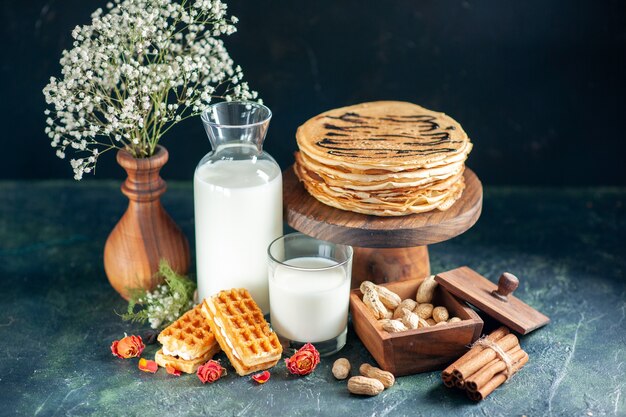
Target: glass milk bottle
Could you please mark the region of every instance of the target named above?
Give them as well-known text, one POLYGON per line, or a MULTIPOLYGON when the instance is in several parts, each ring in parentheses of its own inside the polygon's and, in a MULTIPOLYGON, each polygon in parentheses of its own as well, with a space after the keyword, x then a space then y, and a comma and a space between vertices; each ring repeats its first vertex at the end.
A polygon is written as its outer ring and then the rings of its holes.
POLYGON ((194 200, 198 291, 200 300, 208 297, 221 290, 233 288, 247 288, 264 313, 269 313, 269 301, 267 267, 267 249, 270 243, 282 234, 282 177, 280 167, 273 158, 262 149, 263 143, 272 113, 268 108, 260 104, 248 102, 222 102, 212 106, 202 114, 202 120, 213 150, 200 161, 194 174, 194 200))

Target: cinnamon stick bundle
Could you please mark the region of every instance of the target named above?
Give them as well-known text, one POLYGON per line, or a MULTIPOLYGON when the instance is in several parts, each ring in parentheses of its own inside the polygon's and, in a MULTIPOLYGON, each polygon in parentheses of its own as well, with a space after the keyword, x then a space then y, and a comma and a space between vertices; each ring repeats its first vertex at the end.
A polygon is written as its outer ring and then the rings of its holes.
MULTIPOLYGON (((466 379, 465 384, 467 391, 477 391, 479 387, 483 386, 497 374, 506 370, 506 365, 501 359, 495 359, 478 371, 466 379)), ((513 364, 518 363, 525 357, 529 357, 518 345, 517 348, 507 352, 510 356, 513 364)))
POLYGON ((448 367, 442 373, 442 380, 447 387, 455 387, 466 390, 468 397, 476 401, 480 401, 486 397, 528 362, 528 354, 522 350, 516 336, 510 333, 509 329, 503 326, 476 342, 468 352, 448 367))
MULTIPOLYGON (((449 366, 441 373, 444 378, 448 377, 452 377, 453 371, 457 369, 461 366, 466 362, 472 359, 482 351, 484 347, 480 345, 474 345, 469 351, 458 360, 449 366)), ((485 338, 491 341, 496 341, 509 334, 510 332, 508 328, 502 326, 487 336, 485 338)))
MULTIPOLYGON (((480 401, 485 398, 498 387, 504 383, 508 378, 506 374, 501 372, 496 375, 484 385, 474 392, 468 390, 466 391, 469 398, 475 401, 480 401)), ((516 372, 527 363, 529 358, 527 354, 524 351, 524 356, 521 361, 513 365, 513 371, 516 372)))

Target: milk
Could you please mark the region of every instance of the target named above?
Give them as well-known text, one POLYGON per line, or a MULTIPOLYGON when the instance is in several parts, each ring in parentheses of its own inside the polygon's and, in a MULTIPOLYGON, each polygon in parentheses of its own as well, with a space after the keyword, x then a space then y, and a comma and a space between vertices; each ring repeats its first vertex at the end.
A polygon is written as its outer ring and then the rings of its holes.
POLYGON ((348 316, 348 305, 350 285, 350 277, 343 266, 330 269, 318 269, 336 266, 337 262, 331 259, 320 257, 301 257, 285 261, 284 264, 308 269, 304 270, 292 269, 279 264, 269 277, 271 304, 270 309, 271 323, 274 330, 283 337, 293 341, 314 343, 331 340, 341 334, 346 328, 348 316))
POLYGON ((282 234, 282 179, 280 169, 273 161, 253 160, 240 161, 225 160, 199 166, 194 177, 194 190, 197 276, 199 299, 206 298, 221 290, 233 288, 246 288, 264 313, 269 312, 269 298, 267 276, 267 249, 269 244, 282 234))

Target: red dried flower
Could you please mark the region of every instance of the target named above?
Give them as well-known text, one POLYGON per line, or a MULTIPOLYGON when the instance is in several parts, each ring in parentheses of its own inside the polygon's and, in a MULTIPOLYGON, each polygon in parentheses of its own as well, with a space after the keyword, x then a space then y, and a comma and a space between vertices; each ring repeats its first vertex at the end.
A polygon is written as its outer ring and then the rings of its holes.
POLYGON ((166 371, 167 373, 175 376, 179 376, 181 375, 181 371, 177 369, 173 366, 169 364, 167 364, 166 367, 166 371))
POLYGON ((208 382, 212 383, 216 381, 222 377, 226 373, 226 369, 222 367, 218 361, 213 360, 209 360, 208 362, 198 368, 197 373, 198 378, 204 383, 208 382))
POLYGON ((250 378, 259 384, 263 384, 269 380, 271 375, 270 372, 266 370, 260 373, 254 375, 250 378))
POLYGON ((113 355, 123 359, 129 358, 136 357, 140 356, 143 351, 145 346, 140 336, 130 335, 132 336, 127 336, 118 341, 114 341, 111 346, 111 351, 113 355))
POLYGON ((142 358, 139 360, 138 367, 139 369, 145 372, 155 373, 158 369, 158 365, 155 361, 149 360, 144 359, 146 358, 142 358))
POLYGON ((319 353, 313 345, 308 343, 301 348, 291 357, 285 360, 287 369, 293 374, 298 375, 306 375, 312 373, 320 361, 320 357, 319 353))

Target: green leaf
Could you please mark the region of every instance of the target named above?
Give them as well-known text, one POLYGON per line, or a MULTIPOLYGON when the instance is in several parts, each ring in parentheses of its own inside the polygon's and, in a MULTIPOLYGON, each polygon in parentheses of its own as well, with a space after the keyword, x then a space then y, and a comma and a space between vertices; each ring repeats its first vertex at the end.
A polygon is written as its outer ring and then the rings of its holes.
POLYGON ((151 292, 141 289, 131 290, 126 314, 119 315, 125 321, 144 323, 149 320, 152 328, 162 328, 176 320, 193 306, 193 298, 196 287, 195 282, 188 278, 175 272, 165 259, 161 259, 157 274, 163 279, 164 283, 151 292))

